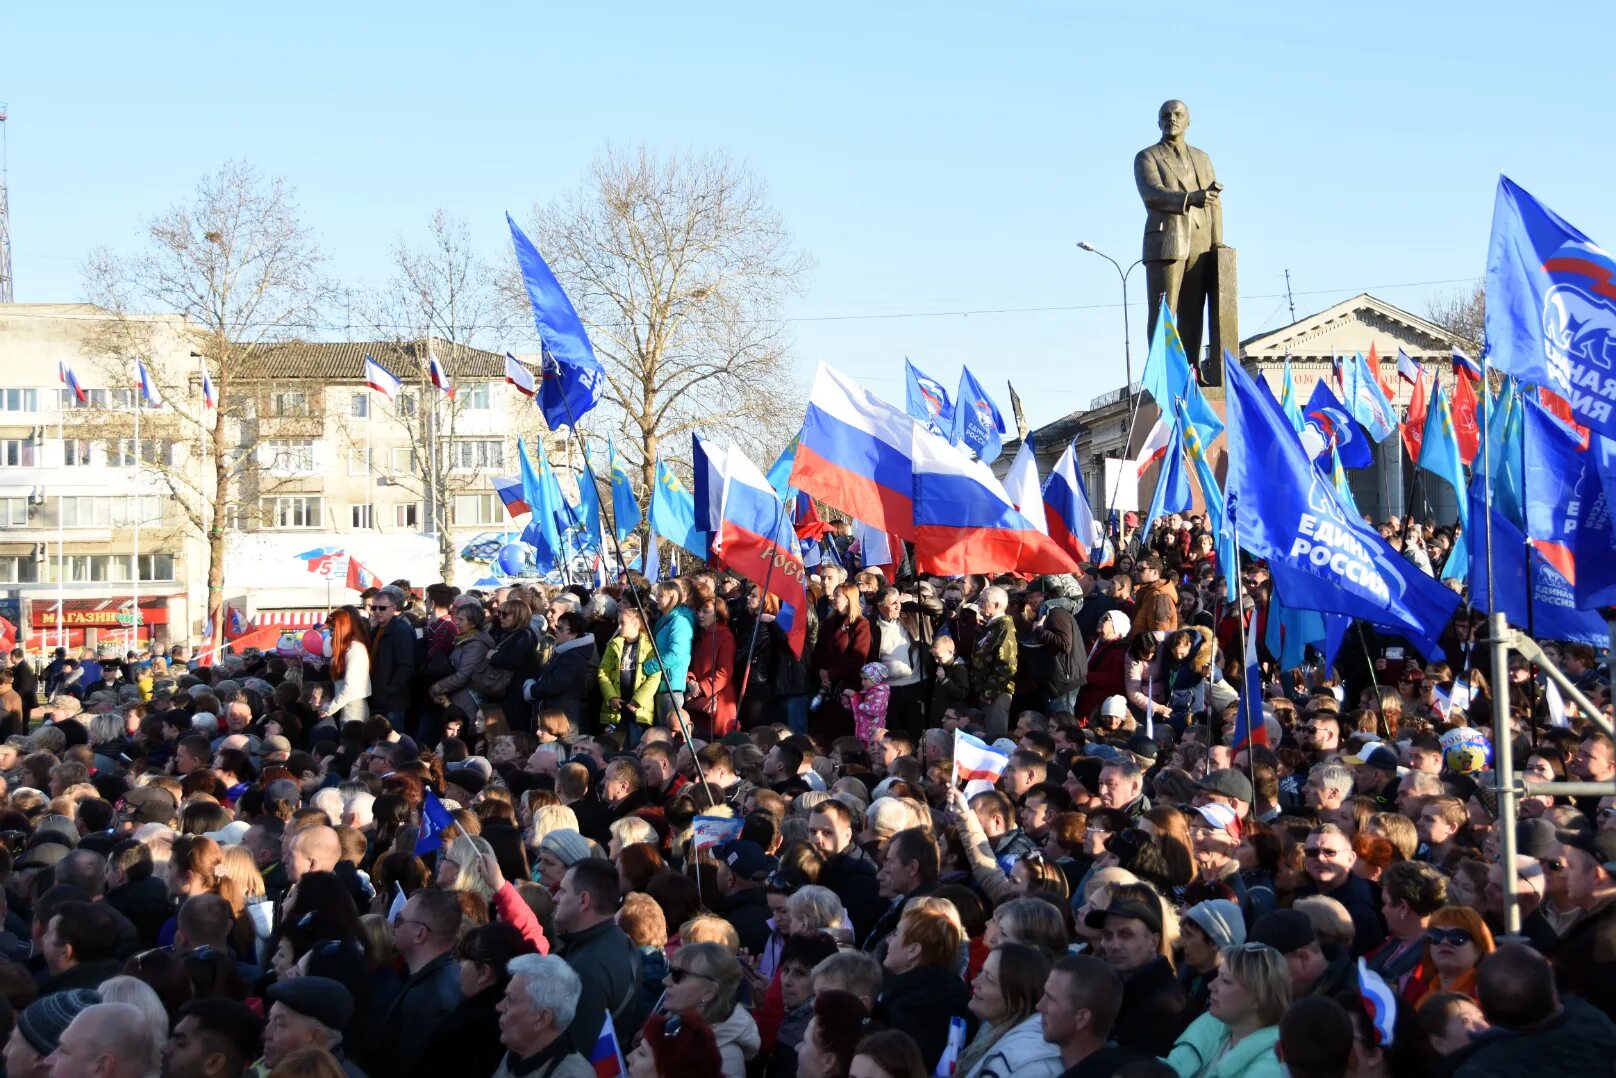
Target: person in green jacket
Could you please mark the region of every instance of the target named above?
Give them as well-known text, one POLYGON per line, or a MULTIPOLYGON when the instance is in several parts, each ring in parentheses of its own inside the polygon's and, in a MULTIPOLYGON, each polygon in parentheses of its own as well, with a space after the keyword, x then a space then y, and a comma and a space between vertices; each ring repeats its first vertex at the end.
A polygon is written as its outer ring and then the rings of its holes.
POLYGON ((1291 979, 1285 959, 1277 950, 1264 944, 1250 943, 1224 949, 1219 972, 1211 987, 1208 1011, 1188 1026, 1164 1060, 1182 1078, 1283 1078, 1285 1071, 1273 1048, 1279 1038, 1279 1023, 1291 1001, 1291 979))
POLYGON ((661 673, 645 670, 652 651, 639 610, 631 605, 619 605, 618 632, 608 641, 598 669, 598 678, 603 702, 600 717, 601 726, 620 726, 625 750, 637 745, 643 730, 654 722, 654 697, 661 683, 661 673))

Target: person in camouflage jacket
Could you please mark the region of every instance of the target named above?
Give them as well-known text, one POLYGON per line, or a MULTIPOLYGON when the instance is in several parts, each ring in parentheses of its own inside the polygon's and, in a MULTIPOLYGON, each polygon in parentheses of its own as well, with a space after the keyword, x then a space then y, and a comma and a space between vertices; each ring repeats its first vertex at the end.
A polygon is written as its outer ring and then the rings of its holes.
POLYGON ((1007 728, 1010 698, 1014 691, 1017 668, 1018 643, 1012 620, 1007 614, 1008 597, 1004 589, 995 586, 984 589, 977 599, 983 624, 970 660, 970 691, 987 711, 987 732, 992 737, 1002 736, 1007 728))

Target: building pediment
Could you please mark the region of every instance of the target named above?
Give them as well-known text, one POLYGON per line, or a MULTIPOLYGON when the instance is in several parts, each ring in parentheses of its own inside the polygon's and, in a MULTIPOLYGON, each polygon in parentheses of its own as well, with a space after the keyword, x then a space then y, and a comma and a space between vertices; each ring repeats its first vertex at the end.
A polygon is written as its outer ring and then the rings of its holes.
POLYGON ((1382 358, 1395 358, 1399 347, 1414 356, 1446 354, 1456 347, 1472 352, 1476 345, 1421 317, 1364 293, 1284 327, 1246 339, 1241 346, 1242 359, 1261 360, 1289 355, 1298 360, 1368 352, 1372 344, 1382 358))

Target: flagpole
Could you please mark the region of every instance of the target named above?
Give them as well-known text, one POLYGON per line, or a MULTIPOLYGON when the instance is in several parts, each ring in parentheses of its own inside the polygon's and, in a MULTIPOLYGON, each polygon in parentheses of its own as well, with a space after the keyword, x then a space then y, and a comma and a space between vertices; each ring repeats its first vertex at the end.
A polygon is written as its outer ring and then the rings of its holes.
POLYGON ((367 386, 367 401, 365 430, 366 434, 365 454, 366 468, 364 473, 367 499, 367 522, 370 527, 374 528, 374 474, 372 458, 372 431, 374 408, 374 397, 367 386))
MULTIPOLYGON (((1482 426, 1483 436, 1480 440, 1483 457, 1484 510, 1483 535, 1487 597, 1487 608, 1490 614, 1496 610, 1494 595, 1492 560, 1492 531, 1491 520, 1493 500, 1490 444, 1487 436, 1490 432, 1490 412, 1488 377, 1489 349, 1483 346, 1480 358, 1481 368, 1482 426)), ((1531 584, 1530 567, 1529 561, 1526 579, 1526 589, 1530 605, 1531 584)), ((1497 679, 1503 671, 1495 669, 1492 676, 1497 679)), ((1465 376, 1456 372, 1456 379, 1465 376)), ((1461 495, 1468 498, 1468 490, 1461 495)), ((1524 460, 1523 456, 1523 481, 1524 477, 1524 460)))
MULTIPOLYGON (((65 621, 65 539, 64 522, 65 514, 64 497, 58 496, 58 529, 57 604, 58 646, 65 649, 68 643, 65 621)), ((61 391, 58 412, 58 438, 65 466, 66 460, 65 428, 64 419, 69 395, 72 391, 70 387, 61 391)))
POLYGON ((140 594, 140 578, 141 482, 141 455, 140 424, 144 401, 144 385, 136 387, 134 403, 135 413, 134 430, 135 480, 133 486, 132 500, 134 528, 133 533, 133 624, 134 650, 138 652, 139 648, 141 621, 140 594))
MULTIPOLYGON (((1526 584, 1527 635, 1535 638, 1535 613, 1531 538, 1524 527, 1525 540, 1522 550, 1526 584)), ((1521 397, 1521 388, 1517 385, 1517 391, 1513 396, 1514 406, 1522 409, 1521 434, 1521 480, 1524 487, 1527 456, 1526 443, 1528 425, 1525 421, 1524 411, 1527 401, 1521 397)), ((1503 422, 1507 425, 1509 417, 1505 415, 1503 422)), ((1486 393, 1487 388, 1484 383, 1482 392, 1486 393)), ((1490 525, 1491 512, 1489 507, 1488 515, 1490 525)), ((1491 487, 1490 481, 1487 487, 1490 493, 1491 487)), ((1534 723, 1534 745, 1536 744, 1534 723)))
MULTIPOLYGON (((667 666, 656 641, 652 621, 645 610, 639 588, 628 588, 627 592, 633 602, 642 623, 647 629, 645 636, 651 646, 654 658, 663 674, 659 690, 668 695, 669 713, 678 725, 687 746, 693 739, 683 708, 674 705, 672 697, 675 690, 666 683, 667 666)), ((569 424, 569 457, 572 439, 576 441, 583 458, 587 482, 595 482, 587 451, 583 444, 577 420, 563 387, 558 395, 567 413, 569 424)), ((717 804, 699 757, 693 750, 692 759, 700 783, 707 793, 710 803, 717 804)), ((609 534, 620 564, 624 564, 614 519, 608 528, 603 525, 603 531, 609 534)), ((560 377, 559 361, 551 359, 556 365, 555 374, 548 373, 544 360, 548 358, 541 350, 539 378, 560 377)), ((597 485, 596 499, 600 514, 604 517, 606 510, 599 502, 597 485)), ((539 405, 540 389, 536 385, 534 397, 535 405, 539 405)))

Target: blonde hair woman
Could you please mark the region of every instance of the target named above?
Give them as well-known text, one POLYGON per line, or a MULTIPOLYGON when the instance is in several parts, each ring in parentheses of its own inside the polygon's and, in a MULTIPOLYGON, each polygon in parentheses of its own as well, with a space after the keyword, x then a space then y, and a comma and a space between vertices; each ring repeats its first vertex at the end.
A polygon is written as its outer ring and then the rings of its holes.
POLYGON ((1264 944, 1251 943, 1224 949, 1218 975, 1211 985, 1208 1010, 1184 1031, 1165 1060, 1181 1078, 1268 1078, 1282 1072, 1273 1050, 1279 1035, 1279 1021, 1290 1004, 1292 993, 1290 972, 1284 957, 1275 949, 1264 944))
POLYGON ((721 1054, 723 1078, 745 1078, 747 1061, 756 1056, 760 1046, 758 1030, 750 1012, 736 1004, 737 994, 742 978, 742 968, 733 954, 717 943, 693 943, 682 947, 672 958, 661 1010, 670 1015, 695 1010, 712 1028, 721 1054))
POLYGON ((491 845, 481 837, 462 834, 453 840, 447 853, 439 858, 436 881, 437 887, 458 892, 470 892, 478 895, 486 901, 491 900, 494 892, 481 867, 483 855, 495 856, 491 845))
POLYGON ((840 897, 827 888, 815 884, 801 887, 787 899, 786 912, 791 924, 790 934, 810 934, 821 931, 828 933, 840 944, 851 943, 851 932, 840 897))

